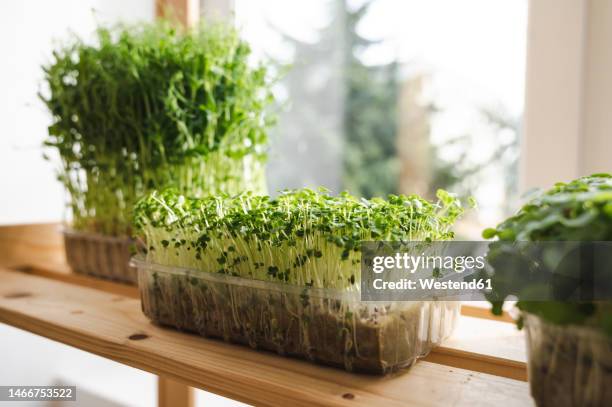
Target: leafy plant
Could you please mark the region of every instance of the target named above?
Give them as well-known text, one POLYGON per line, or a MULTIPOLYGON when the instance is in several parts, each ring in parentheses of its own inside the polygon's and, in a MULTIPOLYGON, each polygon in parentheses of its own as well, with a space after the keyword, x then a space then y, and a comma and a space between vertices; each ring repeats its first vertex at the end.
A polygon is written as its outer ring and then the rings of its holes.
MULTIPOLYGON (((482 236, 487 239, 497 237, 500 242, 545 241, 612 241, 612 174, 595 174, 587 177, 583 177, 568 183, 558 183, 550 190, 530 201, 515 215, 494 228, 486 229, 482 236)), ((524 311, 535 314, 550 322, 558 324, 577 324, 592 325, 612 335, 612 307, 609 302, 561 301, 522 301, 519 295, 518 308, 524 311)), ((506 275, 513 268, 501 268, 501 274, 497 268, 493 277, 493 286, 497 281, 510 281, 518 276, 506 275)), ((509 291, 501 293, 502 298, 493 298, 493 313, 500 314, 504 296, 519 293, 509 291)))
POLYGON ((302 286, 357 290, 360 282, 360 242, 366 240, 391 241, 420 240, 445 240, 454 237, 451 228, 454 222, 463 212, 460 202, 452 195, 442 190, 438 191, 438 202, 432 203, 415 196, 389 195, 388 200, 377 198, 369 200, 356 198, 346 193, 331 197, 326 191, 301 190, 283 191, 278 198, 273 199, 248 192, 232 197, 226 195, 192 199, 173 191, 154 192, 136 203, 134 222, 143 236, 148 249, 147 260, 155 263, 262 280, 269 280, 302 286))
POLYGON ((43 68, 48 91, 40 95, 54 118, 46 145, 57 149, 61 158, 59 177, 72 197, 70 204, 75 229, 114 235, 130 234, 131 208, 137 199, 151 189, 171 186, 191 195, 203 195, 222 192, 235 194, 244 190, 265 191, 263 167, 268 127, 273 120, 265 109, 272 100, 265 68, 261 66, 253 68, 248 63, 250 49, 233 28, 221 25, 202 25, 188 31, 178 30, 164 22, 156 24, 99 28, 93 45, 76 38, 53 54, 53 61, 43 68))
MULTIPOLYGON (((370 9, 376 7, 376 1, 364 1, 355 10, 351 10, 350 2, 342 0, 339 20, 343 27, 342 37, 346 48, 344 66, 346 81, 345 109, 343 121, 344 129, 344 169, 342 179, 344 188, 357 195, 369 198, 398 192, 400 165, 397 148, 398 124, 398 101, 402 82, 398 79, 402 65, 396 61, 378 65, 366 64, 360 56, 382 41, 370 40, 359 34, 359 26, 365 19, 370 9)), ((337 31, 338 22, 334 21, 333 29, 337 31)))

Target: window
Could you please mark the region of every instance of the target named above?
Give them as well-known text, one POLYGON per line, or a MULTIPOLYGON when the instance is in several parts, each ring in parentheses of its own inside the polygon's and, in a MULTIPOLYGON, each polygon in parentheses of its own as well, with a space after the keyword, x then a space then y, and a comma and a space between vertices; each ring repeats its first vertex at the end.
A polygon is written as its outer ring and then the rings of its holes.
POLYGON ((321 0, 300 3, 300 7, 281 0, 235 0, 236 23, 254 49, 255 59, 273 60, 281 77, 276 89, 280 119, 274 134, 268 174, 270 191, 295 187, 324 185, 335 191, 346 189, 355 194, 367 196, 414 192, 432 197, 438 187, 477 198, 480 210, 459 231, 466 237, 476 237, 483 224, 489 225, 498 221, 516 208, 518 173, 518 146, 523 110, 527 1, 506 0, 426 1, 373 0, 369 1, 321 0))

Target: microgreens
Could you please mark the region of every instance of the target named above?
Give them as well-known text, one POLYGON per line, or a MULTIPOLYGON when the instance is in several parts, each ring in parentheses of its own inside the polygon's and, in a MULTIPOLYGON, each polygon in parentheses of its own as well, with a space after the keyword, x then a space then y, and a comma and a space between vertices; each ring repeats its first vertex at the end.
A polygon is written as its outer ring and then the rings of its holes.
POLYGON ((283 192, 275 199, 250 193, 244 193, 231 197, 226 195, 192 199, 170 190, 154 192, 136 204, 134 223, 143 236, 147 248, 147 261, 166 265, 227 274, 248 278, 274 281, 303 286, 357 290, 360 282, 360 243, 367 240, 388 241, 430 240, 445 240, 453 238, 452 225, 463 212, 459 199, 444 191, 438 191, 438 202, 432 203, 413 195, 390 195, 387 200, 376 198, 369 200, 355 198, 346 192, 334 197, 324 190, 303 189, 283 192))
POLYGON ((49 92, 40 96, 54 117, 46 144, 58 150, 61 158, 59 177, 71 195, 71 207, 75 229, 115 235, 129 234, 132 207, 136 199, 151 189, 173 187, 192 196, 223 192, 235 194, 245 190, 264 191, 263 164, 267 139, 266 129, 272 121, 265 109, 272 100, 265 69, 261 66, 253 68, 249 63, 250 48, 231 27, 220 25, 202 25, 188 31, 180 31, 163 22, 154 24, 97 29, 97 41, 90 45, 78 38, 53 53, 53 61, 43 69, 49 92))
MULTIPOLYGON (((542 194, 526 204, 515 216, 509 218, 495 228, 485 229, 482 237, 489 238, 497 237, 501 242, 530 241, 612 241, 612 174, 595 174, 587 177, 583 177, 568 183, 558 183, 550 190, 542 194)), ((546 302, 522 301, 520 297, 517 305, 519 309, 535 314, 553 323, 562 324, 582 324, 595 326, 612 336, 612 305, 608 302, 546 302)), ((506 274, 517 270, 500 268, 493 276, 493 281, 511 282, 518 276, 506 274)), ((497 314, 501 313, 503 301, 493 300, 493 311, 497 314)), ((517 295, 517 292, 505 292, 500 295, 517 295)))

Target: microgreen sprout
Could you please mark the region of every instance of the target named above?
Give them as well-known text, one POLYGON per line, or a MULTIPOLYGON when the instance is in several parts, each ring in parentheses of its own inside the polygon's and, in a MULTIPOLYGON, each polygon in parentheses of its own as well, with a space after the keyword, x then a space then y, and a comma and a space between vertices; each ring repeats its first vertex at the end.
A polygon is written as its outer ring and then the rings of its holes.
POLYGON ((247 192, 235 196, 221 195, 192 200, 172 190, 151 193, 136 204, 134 223, 143 237, 147 248, 147 261, 165 265, 182 267, 255 279, 274 281, 308 287, 358 290, 361 279, 360 269, 361 241, 398 241, 447 240, 454 237, 451 226, 463 212, 459 199, 444 191, 439 191, 437 203, 428 202, 415 195, 390 195, 387 200, 376 198, 369 200, 356 198, 344 192, 334 197, 324 190, 301 189, 282 192, 276 199, 247 192))
POLYGON ((249 65, 250 48, 232 28, 222 25, 202 25, 190 30, 177 30, 167 23, 161 23, 98 29, 95 43, 89 45, 79 38, 53 53, 53 61, 43 68, 49 91, 40 95, 53 117, 46 145, 58 150, 61 160, 59 177, 72 197, 70 204, 74 229, 114 235, 130 234, 131 207, 138 198, 151 189, 171 187, 194 196, 218 193, 235 194, 245 190, 264 192, 263 164, 267 139, 266 131, 272 120, 266 108, 272 100, 266 69, 249 65))

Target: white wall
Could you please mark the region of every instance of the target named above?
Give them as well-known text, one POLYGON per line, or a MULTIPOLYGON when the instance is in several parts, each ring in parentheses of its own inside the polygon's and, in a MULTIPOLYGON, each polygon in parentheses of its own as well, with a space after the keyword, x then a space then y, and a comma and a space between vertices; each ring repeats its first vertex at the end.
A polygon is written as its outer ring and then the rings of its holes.
MULTIPOLYGON (((86 37, 92 33, 97 22, 111 22, 121 19, 130 21, 154 19, 154 0, 12 0, 0 2, 0 224, 61 220, 63 212, 63 191, 54 174, 52 164, 43 160, 41 147, 50 118, 36 96, 42 76, 40 65, 48 61, 54 40, 65 38, 69 30, 86 37)), ((156 402, 156 377, 152 375, 4 325, 0 323, 0 385, 48 385, 58 382, 79 387, 80 395, 78 405, 89 406, 105 405, 154 406, 156 402)))
POLYGON ((532 0, 529 5, 527 55, 527 66, 524 119, 524 138, 521 143, 522 185, 522 192, 531 188, 546 187, 557 181, 573 179, 577 176, 579 163, 577 151, 579 147, 580 117, 582 106, 582 60, 584 23, 586 10, 583 0, 532 0))
MULTIPOLYGON (((66 402, 65 406, 80 407, 117 407, 121 406, 142 407, 154 407, 157 401, 156 376, 76 349, 20 330, 0 323, 0 385, 31 385, 35 386, 58 385, 77 386, 77 402, 66 402)), ((15 405, 8 402, 0 402, 0 407, 15 405)), ((24 403, 24 407, 32 404, 24 403)), ((47 404, 37 403, 42 406, 47 404)))
POLYGON ((54 166, 42 159, 42 144, 50 118, 36 96, 42 79, 41 64, 46 63, 49 59, 54 42, 66 38, 69 30, 86 38, 92 33, 97 22, 152 20, 154 16, 154 0, 12 0, 0 2, 0 204, 0 224, 8 224, 62 220, 64 193, 54 174, 54 166))
MULTIPOLYGON (((55 178, 53 163, 42 160, 42 143, 46 135, 50 117, 36 95, 41 85, 42 73, 40 66, 49 60, 53 45, 65 39, 70 31, 89 39, 97 23, 112 23, 120 20, 129 22, 153 20, 155 15, 154 0, 1 0, 0 5, 0 224, 30 223, 62 220, 64 191, 55 178)), ((77 385, 78 403, 66 403, 71 406, 118 406, 153 407, 157 401, 157 376, 45 339, 0 323, 0 385, 49 385, 54 384, 77 385)), ((196 405, 235 406, 239 403, 197 390, 196 405)), ((10 405, 0 401, 0 406, 10 405)))
POLYGON ((588 15, 585 50, 584 87, 584 110, 583 129, 585 142, 582 154, 581 169, 584 173, 605 172, 612 172, 612 39, 612 0, 590 0, 588 6, 588 15))
POLYGON ((522 176, 522 191, 536 187, 545 189, 558 181, 568 181, 574 178, 597 172, 612 172, 612 85, 612 0, 531 0, 529 12, 524 140, 521 145, 522 176))

